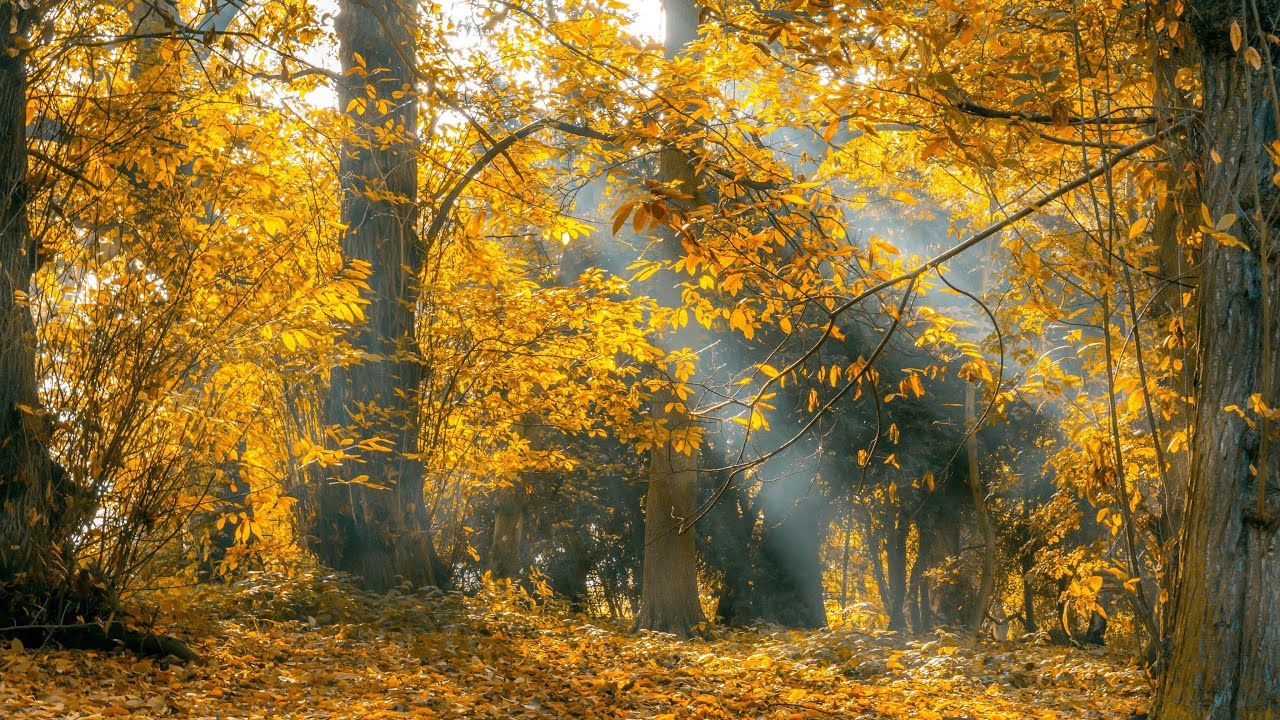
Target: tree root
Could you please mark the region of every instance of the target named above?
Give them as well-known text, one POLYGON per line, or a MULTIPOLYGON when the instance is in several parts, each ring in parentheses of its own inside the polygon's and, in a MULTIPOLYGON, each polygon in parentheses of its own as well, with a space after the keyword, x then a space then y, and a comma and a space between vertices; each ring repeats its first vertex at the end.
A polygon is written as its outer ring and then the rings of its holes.
POLYGON ((38 647, 48 643, 54 643, 66 649, 112 651, 122 648, 130 650, 139 656, 161 658, 172 657, 182 662, 199 662, 202 658, 182 641, 170 636, 147 631, 133 630, 117 620, 98 623, 81 623, 68 625, 28 626, 0 628, 0 638, 17 639, 30 647, 38 647))

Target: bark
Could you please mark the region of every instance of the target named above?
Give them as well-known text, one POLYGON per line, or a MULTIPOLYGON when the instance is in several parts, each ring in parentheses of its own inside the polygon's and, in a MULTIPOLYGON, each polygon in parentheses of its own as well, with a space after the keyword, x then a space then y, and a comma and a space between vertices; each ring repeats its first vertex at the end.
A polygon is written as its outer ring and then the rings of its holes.
POLYGON ((911 616, 912 626, 916 634, 923 634, 931 630, 934 622, 930 604, 929 579, 925 572, 932 567, 931 561, 933 551, 930 527, 923 521, 917 524, 917 554, 910 571, 908 606, 911 616))
POLYGON ((407 456, 418 452, 417 399, 423 373, 414 335, 422 254, 416 234, 417 167, 416 152, 417 106, 410 66, 414 56, 414 8, 397 0, 345 0, 335 24, 345 81, 339 86, 339 103, 354 126, 343 146, 339 167, 342 192, 342 221, 346 226, 341 243, 345 261, 364 261, 371 269, 365 322, 351 331, 348 341, 363 360, 333 369, 325 405, 325 422, 355 440, 382 437, 394 447, 390 452, 361 452, 363 461, 337 468, 337 477, 323 479, 318 498, 315 553, 326 566, 351 573, 368 589, 381 592, 405 580, 415 587, 443 584, 444 569, 435 553, 424 503, 421 465, 407 456), (378 488, 352 481, 363 474, 378 488))
MULTIPOLYGON (((669 632, 684 636, 696 625, 705 621, 698 592, 696 542, 693 532, 682 531, 681 523, 695 512, 697 498, 698 474, 696 453, 677 452, 670 442, 656 442, 650 453, 650 474, 646 505, 645 538, 640 609, 635 624, 635 628, 669 632)), ((697 6, 689 0, 666 0, 666 56, 672 60, 696 37, 698 14, 697 6)), ((658 181, 676 184, 682 192, 697 197, 696 171, 682 148, 668 146, 660 153, 658 181)), ((678 433, 697 423, 670 388, 656 391, 651 401, 654 416, 669 432, 678 433)), ((678 280, 672 271, 655 274, 658 299, 664 306, 673 307, 679 302, 678 280)), ((664 260, 673 261, 683 252, 679 237, 673 231, 665 230, 659 245, 664 260)), ((681 334, 671 333, 664 344, 670 349, 690 346, 681 334)))
MULTIPOLYGON (((708 538, 708 547, 703 560, 721 573, 721 584, 716 599, 715 621, 722 624, 743 627, 760 618, 753 601, 752 589, 757 580, 758 550, 754 532, 760 516, 759 506, 746 497, 738 486, 733 486, 712 509, 703 523, 703 535, 708 538)), ((723 481, 723 477, 717 477, 712 485, 723 481)))
POLYGON ((589 612, 590 600, 588 580, 593 563, 593 559, 581 536, 573 532, 565 544, 562 552, 554 557, 547 570, 549 587, 559 596, 567 600, 572 612, 589 612))
POLYGON ((46 412, 41 408, 35 367, 36 327, 25 299, 39 262, 27 218, 26 153, 26 50, 22 41, 36 18, 20 3, 0 2, 0 627, 0 637, 17 638, 34 647, 50 641, 70 647, 108 649, 124 646, 142 654, 171 655, 188 661, 198 657, 178 640, 127 629, 122 623, 109 620, 115 607, 111 580, 78 566, 74 555, 75 537, 92 516, 97 503, 90 492, 51 458, 47 448, 51 428, 46 412), (81 618, 66 626, 66 618, 81 618))
POLYGON ((1215 220, 1230 213, 1239 217, 1232 231, 1249 249, 1224 245, 1206 237, 1202 249, 1199 325, 1200 394, 1196 406, 1196 430, 1180 547, 1179 582, 1172 603, 1168 662, 1154 701, 1153 716, 1162 720, 1249 720, 1280 717, 1280 566, 1275 498, 1259 491, 1274 488, 1277 469, 1274 452, 1262 459, 1258 453, 1270 428, 1263 422, 1257 431, 1225 407, 1250 408, 1249 397, 1258 392, 1269 408, 1278 405, 1274 390, 1277 292, 1273 266, 1264 276, 1259 250, 1274 258, 1280 206, 1271 178, 1277 169, 1265 150, 1276 138, 1276 69, 1259 27, 1273 33, 1280 24, 1280 2, 1273 0, 1247 4, 1202 1, 1190 3, 1187 14, 1201 49, 1202 111, 1196 144, 1202 200, 1215 220), (1235 20, 1264 60, 1262 71, 1254 71, 1231 46, 1230 27, 1235 20), (1260 486, 1249 469, 1255 463, 1265 484, 1260 486))
POLYGON ((1022 620, 1024 634, 1033 634, 1039 631, 1035 616, 1034 599, 1034 589, 1031 575, 1034 564, 1033 557, 1028 553, 1023 559, 1022 566, 1021 582, 1023 611, 1022 620))
POLYGON ((893 631, 904 631, 908 629, 906 620, 905 607, 907 584, 907 538, 909 526, 899 518, 895 527, 886 529, 883 539, 885 561, 883 577, 876 578, 882 583, 881 595, 888 618, 888 630, 893 631))
POLYGON ((1105 638, 1109 622, 1107 616, 1093 610, 1090 614, 1088 624, 1085 632, 1081 637, 1080 642, 1082 645, 1105 646, 1105 638))
MULTIPOLYGON (((977 637, 987 613, 994 587, 996 543, 993 523, 988 510, 985 491, 982 486, 979 465, 978 440, 976 431, 970 433, 965 442, 968 462, 968 483, 978 525, 983 541, 981 572, 979 586, 967 622, 967 628, 971 637, 977 637)), ((972 382, 966 386, 965 410, 967 427, 976 429, 976 388, 972 382)))
POLYGON ((29 306, 20 299, 26 296, 36 264, 36 248, 28 230, 27 211, 25 111, 26 103, 26 55, 16 43, 24 37, 33 18, 16 3, 0 3, 0 472, 0 586, 21 583, 37 588, 59 583, 69 566, 70 537, 75 528, 72 518, 52 507, 53 465, 45 447, 35 371, 35 328, 29 306))
MULTIPOLYGON (((961 524, 961 490, 967 491, 967 485, 956 476, 954 484, 948 479, 944 491, 933 496, 925 510, 916 514, 917 547, 915 560, 911 567, 911 594, 918 606, 919 623, 916 628, 960 627, 967 619, 963 612, 970 602, 961 583, 949 578, 940 580, 931 576, 932 571, 950 566, 963 552, 960 540, 961 524)), ((915 615, 915 608, 908 608, 915 615)))
POLYGON ((492 579, 515 579, 522 573, 523 567, 521 562, 527 494, 523 482, 519 482, 500 491, 494 519, 493 537, 490 550, 489 569, 492 579))
MULTIPOLYGON (((1196 361, 1185 338, 1195 336, 1194 319, 1183 301, 1186 290, 1194 285, 1193 271, 1182 239, 1196 224, 1199 214, 1200 199, 1194 176, 1185 171, 1186 132, 1172 132, 1162 146, 1166 159, 1157 172, 1167 188, 1163 207, 1157 204, 1152 231, 1160 277, 1169 281, 1158 287, 1149 318, 1159 326, 1165 326, 1179 343, 1176 352, 1184 367, 1169 383, 1181 397, 1192 397, 1195 391, 1196 361)), ((1159 518, 1152 518, 1154 539, 1167 563, 1161 578, 1162 588, 1171 595, 1176 584, 1175 550, 1172 540, 1176 537, 1188 487, 1189 449, 1185 448, 1174 452, 1165 451, 1159 518)), ((1191 58, 1198 50, 1184 33, 1180 43, 1155 59, 1153 69, 1156 98, 1154 105, 1163 130, 1195 111, 1193 100, 1176 82, 1177 70, 1195 61, 1191 58)), ((1156 425, 1165 443, 1172 434, 1181 431, 1190 439, 1193 435, 1191 412, 1178 406, 1173 418, 1156 425)))
MULTIPOLYGON (((696 541, 693 532, 679 532, 682 521, 694 513, 697 497, 697 471, 696 456, 675 451, 669 443, 660 443, 650 453, 650 479, 646 500, 645 533, 640 610, 634 627, 687 636, 694 626, 705 621, 698 591, 696 541)), ((695 421, 686 414, 664 413, 671 429, 677 431, 695 421)), ((676 401, 675 395, 666 389, 655 393, 652 403, 656 409, 676 401)))

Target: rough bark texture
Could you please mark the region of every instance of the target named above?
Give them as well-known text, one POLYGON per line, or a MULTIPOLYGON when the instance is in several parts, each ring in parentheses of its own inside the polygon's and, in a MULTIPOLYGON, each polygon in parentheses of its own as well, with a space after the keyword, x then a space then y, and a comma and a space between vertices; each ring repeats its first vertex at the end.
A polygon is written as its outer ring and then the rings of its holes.
POLYGON ((343 429, 355 439, 384 438, 394 447, 391 452, 361 451, 364 462, 328 470, 319 493, 314 550, 324 564, 357 576, 368 590, 384 591, 403 579, 416 586, 442 584, 443 567, 435 554, 424 505, 421 464, 404 456, 417 452, 416 411, 422 372, 414 337, 421 252, 415 232, 417 185, 416 143, 417 107, 409 63, 414 60, 413 6, 395 0, 343 1, 335 25, 345 80, 339 88, 339 101, 353 123, 352 135, 344 142, 340 164, 344 260, 369 263, 367 321, 353 330, 348 340, 365 360, 333 371, 325 409, 326 423, 343 429), (349 482, 361 474, 382 489, 349 482))
POLYGON ((547 568, 548 584, 556 595, 567 600, 572 612, 587 612, 590 608, 590 597, 588 580, 593 566, 593 557, 578 535, 572 534, 562 546, 562 550, 552 558, 547 568))
MULTIPOLYGON (((1274 263, 1277 222, 1277 190, 1270 180, 1276 169, 1264 149, 1276 139, 1275 66, 1254 71, 1231 46, 1229 29, 1233 20, 1247 30, 1245 38, 1269 59, 1260 31, 1275 32, 1280 19, 1280 1, 1257 2, 1257 15, 1244 16, 1241 3, 1191 2, 1187 12, 1202 52, 1203 111, 1198 141, 1201 195, 1214 219, 1235 213, 1234 235, 1249 246, 1247 250, 1205 239, 1200 280, 1199 361, 1200 382, 1190 483, 1182 528, 1179 582, 1173 601, 1168 660, 1152 713, 1159 720, 1251 720, 1280 717, 1280 547, 1277 542, 1275 452, 1266 463, 1258 458, 1259 434, 1225 406, 1248 408, 1250 395, 1269 390, 1262 377, 1276 374, 1275 366, 1263 367, 1264 347, 1280 341, 1275 324, 1264 328, 1263 300, 1273 309, 1279 300, 1274 268, 1263 282, 1259 251, 1267 240, 1274 263), (1258 485, 1249 468, 1255 462, 1272 493, 1258 512, 1258 485)), ((1264 399, 1268 406, 1277 407, 1274 389, 1264 399)))
POLYGON ((69 608, 95 618, 108 604, 98 593, 85 594, 81 605, 76 580, 73 537, 93 511, 93 499, 51 459, 46 446, 50 429, 39 399, 35 368, 36 330, 28 304, 24 303, 37 264, 35 244, 28 231, 26 172, 26 54, 16 42, 25 35, 33 19, 15 3, 0 2, 0 625, 60 623, 69 608))
POLYGON ((35 329, 29 307, 18 298, 26 295, 36 263, 34 243, 28 232, 27 215, 25 108, 26 102, 25 53, 14 43, 26 33, 30 19, 16 3, 0 2, 0 504, 0 585, 18 584, 33 587, 59 582, 69 560, 65 553, 73 526, 50 506, 54 469, 40 437, 39 401, 35 373, 35 329))
MULTIPOLYGON (((679 532, 682 521, 693 515, 696 506, 698 482, 697 455, 678 452, 668 443, 656 443, 650 454, 650 480, 646 501, 645 542, 642 575, 641 603, 634 627, 686 635, 693 626, 705 621, 698 592, 696 542, 693 532, 679 532)), ((666 15, 666 54, 669 59, 677 56, 696 36, 698 18, 696 5, 689 0, 668 0, 663 4, 666 15)), ((669 147, 661 151, 658 181, 676 183, 688 195, 697 195, 695 169, 681 148, 669 147)), ((697 421, 677 403, 681 401, 669 389, 657 391, 651 401, 654 416, 674 434, 688 428, 697 421)), ((658 289, 659 302, 671 307, 679 300, 674 273, 662 272, 655 276, 656 283, 667 285, 658 289)), ((665 230, 660 249, 664 260, 675 260, 682 252, 679 236, 665 230)), ((678 333, 672 333, 664 344, 670 349, 687 346, 678 333)))
MULTIPOLYGON (((650 453, 650 479, 645 504, 645 538, 640 609, 634 627, 687 636, 693 626, 705 621, 698 590, 696 540, 693 532, 678 532, 682 521, 694 513, 697 497, 697 456, 676 452, 669 442, 657 445, 650 453)), ((687 414, 669 412, 664 414, 670 429, 677 431, 695 421, 687 414)), ((677 400, 672 392, 661 390, 652 399, 654 408, 661 408, 677 400)))

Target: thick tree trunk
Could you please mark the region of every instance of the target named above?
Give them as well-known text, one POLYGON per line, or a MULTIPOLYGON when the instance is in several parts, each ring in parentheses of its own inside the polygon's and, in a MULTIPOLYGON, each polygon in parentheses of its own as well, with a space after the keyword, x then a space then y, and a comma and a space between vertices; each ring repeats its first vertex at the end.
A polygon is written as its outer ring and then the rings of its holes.
POLYGON ((547 569, 548 583, 555 594, 567 600, 570 608, 574 612, 586 612, 590 610, 590 600, 588 580, 592 566, 592 558, 588 547, 584 546, 582 539, 577 533, 573 533, 563 547, 563 551, 555 556, 547 569))
POLYGON ((16 3, 0 3, 0 504, 0 584, 7 586, 16 582, 37 588, 59 583, 71 560, 66 554, 73 529, 50 505, 54 469, 40 436, 42 421, 35 374, 35 329, 30 310, 24 301, 36 263, 36 249, 28 231, 27 216, 25 105, 26 101, 26 53, 20 49, 32 18, 16 3))
MULTIPOLYGON (((743 495, 742 490, 735 486, 711 510, 703 523, 703 536, 708 538, 706 561, 722 574, 721 585, 716 600, 715 621, 722 624, 742 627, 760 618, 754 602, 752 589, 757 581, 757 544, 752 536, 760 516, 760 508, 743 495)), ((719 476, 710 484, 715 485, 725 480, 719 476)))
POLYGON ((422 369, 414 338, 421 251, 415 231, 417 188, 416 134, 417 105, 410 65, 414 57, 415 6, 395 0, 343 0, 335 25, 345 80, 339 87, 339 100, 354 127, 344 143, 340 163, 344 259, 369 264, 367 321, 352 330, 349 341, 364 360, 333 370, 325 408, 326 422, 352 441, 381 437, 393 447, 390 451, 359 451, 364 462, 338 467, 338 476, 322 479, 316 518, 316 554, 325 565, 354 574, 368 590, 384 591, 403 579, 416 586, 442 584, 444 569, 434 551, 424 503, 421 465, 405 456, 417 452, 417 401, 422 369), (368 481, 353 482, 363 474, 368 481))
POLYGON ((28 231, 26 172, 26 35, 35 20, 19 2, 0 2, 0 637, 15 637, 35 645, 50 641, 73 647, 108 649, 124 646, 141 653, 196 659, 196 655, 179 641, 130 630, 120 622, 108 621, 115 602, 103 580, 76 565, 75 536, 94 513, 95 499, 48 455, 49 420, 40 405, 35 367, 36 330, 26 298, 38 262, 35 244, 28 231))
MULTIPOLYGON (((677 451, 670 442, 656 442, 650 453, 650 477, 646 502, 645 543, 642 576, 641 605, 634 627, 687 635, 693 626, 705 621, 698 592, 696 542, 694 534, 681 526, 683 521, 693 515, 696 508, 698 481, 697 454, 677 451)), ((666 0, 666 56, 673 60, 696 36, 699 10, 691 0, 666 0)), ((697 196, 695 169, 683 150, 677 147, 666 147, 660 155, 658 181, 675 184, 685 193, 697 196)), ((651 400, 652 414, 670 433, 679 433, 692 427, 697 421, 685 408, 682 400, 669 389, 661 389, 651 400)), ((680 300, 678 281, 673 272, 667 271, 655 275, 659 303, 673 308, 680 300)), ((680 240, 674 231, 666 230, 659 246, 664 260, 673 261, 683 253, 680 240)), ((664 344, 671 350, 687 345, 679 333, 671 333, 664 344)))
MULTIPOLYGON (((73 537, 93 511, 93 499, 51 459, 47 449, 51 422, 40 405, 35 367, 36 328, 26 299, 37 263, 35 242, 28 231, 26 169, 26 54, 24 40, 34 18, 17 3, 0 2, 0 626, 61 622, 63 611, 74 602, 72 584, 76 574, 73 537)), ((85 599, 83 615, 91 615, 106 608, 98 596, 85 599)))
POLYGON ((1202 51, 1203 108, 1198 148, 1202 199, 1214 221, 1232 213, 1238 218, 1231 232, 1248 246, 1247 250, 1205 237, 1200 278, 1199 353, 1200 386, 1189 488, 1181 535, 1179 581, 1173 600, 1168 662, 1156 696, 1153 715, 1160 720, 1255 720, 1280 717, 1280 544, 1277 540, 1276 451, 1259 457, 1275 424, 1260 423, 1257 431, 1226 407, 1235 406, 1253 415, 1249 398, 1259 392, 1267 407, 1277 407, 1275 382, 1277 283, 1273 266, 1264 278, 1260 250, 1274 263, 1280 205, 1272 178, 1277 169, 1265 152, 1276 139, 1276 70, 1263 32, 1278 32, 1280 1, 1268 0, 1247 4, 1202 1, 1190 3, 1187 13, 1202 51), (1230 40, 1233 21, 1245 30, 1245 41, 1264 57, 1262 70, 1254 70, 1230 40), (1249 466, 1254 465, 1263 479, 1262 492, 1249 466), (1257 8, 1244 16, 1241 7, 1257 8))
MULTIPOLYGON (((677 452, 669 442, 656 445, 650 454, 650 478, 646 500, 645 533, 640 610, 634 627, 687 636, 693 626, 705 621, 698 590, 696 542, 694 532, 678 532, 682 522, 694 513, 697 497, 697 455, 677 452)), ((669 429, 678 431, 695 421, 686 414, 664 413, 669 429)), ((651 399, 655 410, 676 401, 674 394, 662 389, 651 399)))

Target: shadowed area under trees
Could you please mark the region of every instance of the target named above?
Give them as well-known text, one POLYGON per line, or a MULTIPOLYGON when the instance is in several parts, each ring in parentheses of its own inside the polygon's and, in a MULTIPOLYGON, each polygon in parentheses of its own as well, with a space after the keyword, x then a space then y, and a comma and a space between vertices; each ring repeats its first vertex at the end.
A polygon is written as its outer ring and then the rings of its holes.
POLYGON ((341 0, 336 3, 164 0, 0 3, 0 713, 10 716, 533 717, 1280 718, 1277 399, 1276 235, 1280 235, 1280 2, 695 2, 341 0))

